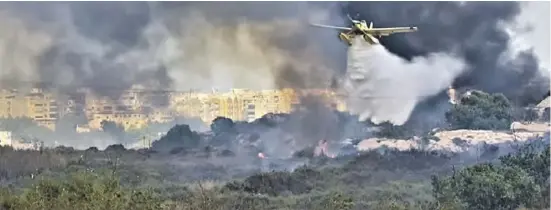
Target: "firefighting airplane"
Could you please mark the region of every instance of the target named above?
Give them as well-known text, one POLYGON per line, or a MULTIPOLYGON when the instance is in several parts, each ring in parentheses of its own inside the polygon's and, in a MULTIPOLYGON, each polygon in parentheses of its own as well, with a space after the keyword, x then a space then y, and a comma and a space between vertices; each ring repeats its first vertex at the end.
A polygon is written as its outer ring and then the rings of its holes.
POLYGON ((312 26, 341 30, 342 32, 339 33, 339 38, 344 41, 350 46, 352 45, 352 40, 355 36, 359 35, 363 35, 365 41, 371 44, 379 44, 378 38, 396 33, 414 32, 419 29, 416 27, 402 27, 380 28, 373 28, 373 22, 370 22, 369 27, 365 20, 356 20, 352 19, 349 15, 347 15, 349 19, 352 23, 352 28, 345 27, 331 26, 311 23, 312 26))

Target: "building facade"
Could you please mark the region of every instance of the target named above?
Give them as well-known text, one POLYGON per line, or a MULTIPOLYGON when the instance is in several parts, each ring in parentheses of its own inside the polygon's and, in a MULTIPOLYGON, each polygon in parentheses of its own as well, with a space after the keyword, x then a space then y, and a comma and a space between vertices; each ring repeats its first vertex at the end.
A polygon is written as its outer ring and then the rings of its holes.
POLYGON ((99 96, 89 91, 80 91, 61 100, 53 94, 34 89, 30 93, 22 94, 12 90, 0 90, 0 118, 29 117, 40 125, 53 129, 57 120, 68 114, 79 116, 84 115, 88 120, 88 124, 79 126, 91 130, 101 129, 101 121, 113 121, 128 130, 145 128, 149 123, 162 123, 174 120, 176 116, 180 116, 192 118, 199 118, 208 125, 216 118, 220 116, 229 118, 235 121, 252 121, 270 113, 290 113, 299 102, 301 97, 307 94, 322 96, 330 106, 340 111, 345 111, 346 107, 343 101, 333 92, 326 90, 312 90, 300 92, 290 89, 256 91, 243 89, 236 89, 226 92, 188 92, 151 91, 131 89, 122 93, 119 98, 105 97, 99 96))

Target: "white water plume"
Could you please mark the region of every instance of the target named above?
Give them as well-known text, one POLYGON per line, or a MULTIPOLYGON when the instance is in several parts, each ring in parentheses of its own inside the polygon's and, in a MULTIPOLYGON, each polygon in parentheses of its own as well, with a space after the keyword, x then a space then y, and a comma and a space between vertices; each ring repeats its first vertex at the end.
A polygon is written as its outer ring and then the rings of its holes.
POLYGON ((425 57, 417 57, 409 61, 403 59, 391 53, 381 45, 370 45, 360 37, 356 37, 353 41, 353 45, 348 50, 347 71, 342 85, 347 94, 347 101, 350 112, 359 116, 361 122, 368 119, 377 124, 387 121, 395 125, 402 125, 407 121, 416 104, 426 98, 439 93, 450 86, 455 78, 464 71, 465 65, 463 61, 447 54, 439 53, 431 54, 425 57))

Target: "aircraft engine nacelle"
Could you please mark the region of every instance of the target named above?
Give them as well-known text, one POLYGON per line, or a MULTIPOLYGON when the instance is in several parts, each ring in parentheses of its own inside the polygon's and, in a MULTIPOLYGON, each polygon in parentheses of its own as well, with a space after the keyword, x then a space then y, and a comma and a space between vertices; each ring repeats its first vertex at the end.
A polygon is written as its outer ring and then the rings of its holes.
POLYGON ((370 44, 379 44, 379 40, 373 36, 369 34, 364 34, 366 35, 363 35, 364 40, 370 44))

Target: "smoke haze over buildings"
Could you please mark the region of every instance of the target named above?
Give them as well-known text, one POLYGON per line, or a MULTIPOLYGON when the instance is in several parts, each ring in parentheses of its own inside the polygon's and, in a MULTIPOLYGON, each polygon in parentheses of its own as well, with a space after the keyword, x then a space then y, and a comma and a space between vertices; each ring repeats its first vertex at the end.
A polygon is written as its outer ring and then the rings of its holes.
POLYGON ((114 96, 136 84, 152 89, 202 90, 239 88, 266 89, 285 87, 313 87, 329 83, 331 71, 319 54, 321 50, 300 22, 306 17, 306 3, 149 3, 143 2, 135 3, 98 2, 28 3, 4 3, 4 8, 0 13, 5 19, 1 36, 0 51, 2 55, 2 83, 6 85, 28 85, 33 82, 44 87, 73 90, 80 87, 89 88, 101 95, 114 96), (15 84, 9 84, 3 81, 10 81, 15 84))
MULTIPOLYGON (((441 96, 438 92, 447 86, 449 80, 456 87, 470 87, 492 92, 501 92, 523 104, 533 101, 548 89, 549 78, 541 74, 540 60, 546 50, 522 50, 510 53, 515 36, 506 24, 528 25, 537 28, 548 25, 548 18, 538 19, 538 25, 531 25, 530 18, 520 18, 527 7, 518 2, 354 2, 347 3, 267 2, 174 2, 160 3, 136 2, 1 2, 0 16, 3 20, 0 32, 0 80, 2 86, 23 87, 35 82, 41 86, 68 91, 81 87, 89 88, 100 95, 115 96, 132 85, 139 84, 150 89, 197 89, 201 90, 239 88, 261 89, 287 87, 297 88, 328 87, 332 77, 343 77, 346 67, 346 47, 337 39, 337 32, 329 29, 314 29, 306 26, 308 20, 319 23, 343 25, 343 13, 360 14, 359 18, 374 22, 375 27, 415 25, 419 27, 419 32, 391 36, 382 39, 382 46, 373 48, 370 56, 393 61, 385 64, 373 59, 370 65, 379 68, 393 68, 380 73, 391 81, 384 85, 398 84, 409 76, 413 81, 434 74, 442 74, 444 78, 434 84, 410 81, 408 88, 416 98, 411 100, 399 99, 403 107, 390 106, 383 101, 369 102, 391 110, 358 111, 365 118, 377 116, 375 121, 391 120, 399 124, 408 119, 409 112, 425 100, 425 94, 441 96), (381 116, 399 109, 404 114, 382 117, 381 116), (456 79, 460 66, 463 61, 466 68, 456 79), (414 62, 410 65, 398 57, 414 62), (416 61, 425 65, 415 65, 416 61)), ((394 94, 393 89, 375 90, 384 95, 394 94)), ((549 7, 547 2, 537 2, 542 8, 549 7)), ((352 103, 352 107, 364 105, 352 103)), ((378 88, 374 83, 371 88, 378 88)))

